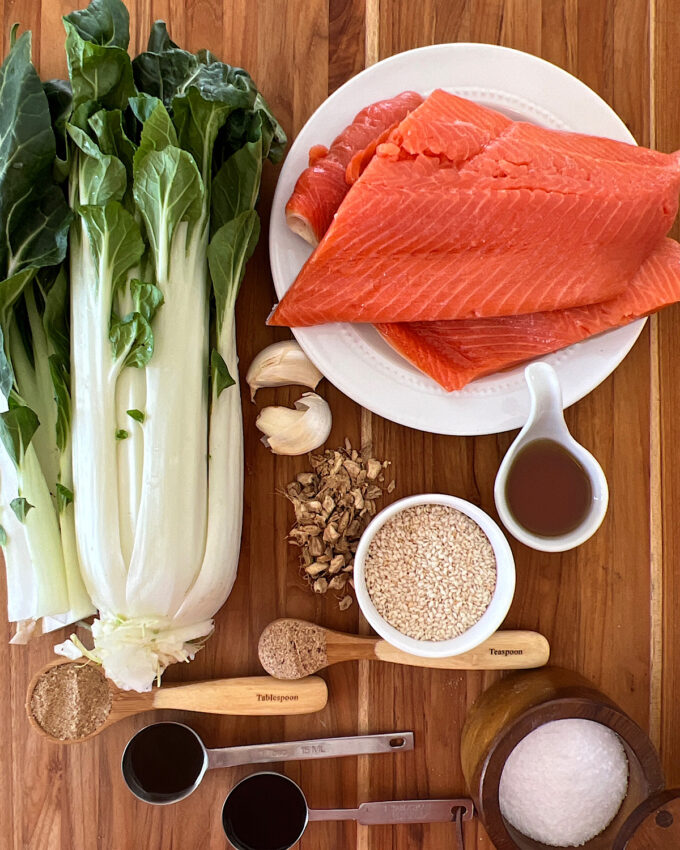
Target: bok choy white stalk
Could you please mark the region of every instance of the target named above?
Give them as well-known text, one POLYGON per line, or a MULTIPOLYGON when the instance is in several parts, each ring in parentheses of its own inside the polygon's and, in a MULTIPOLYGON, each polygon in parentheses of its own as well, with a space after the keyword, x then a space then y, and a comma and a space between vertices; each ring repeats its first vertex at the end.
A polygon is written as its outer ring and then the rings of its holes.
POLYGON ((247 73, 224 64, 207 52, 189 53, 174 45, 160 21, 152 29, 148 50, 129 63, 127 12, 119 0, 94 0, 88 8, 64 18, 74 108, 68 128, 71 144, 70 196, 76 215, 71 237, 73 417, 73 466, 77 537, 85 583, 100 614, 93 624, 93 655, 122 689, 148 690, 170 662, 190 660, 213 630, 213 616, 225 600, 235 580, 240 544, 243 480, 242 421, 237 372, 234 309, 245 266, 257 243, 260 222, 255 211, 263 159, 278 160, 286 138, 247 73))
POLYGON ((63 191, 54 178, 60 171, 50 106, 58 120, 71 101, 67 90, 57 82, 43 86, 31 61, 31 33, 25 33, 14 43, 0 71, 0 328, 0 541, 4 549, 7 576, 9 620, 18 624, 14 642, 26 641, 41 618, 44 632, 92 614, 94 609, 81 580, 76 544, 72 498, 69 373, 68 282, 60 265, 65 256, 71 214, 63 191))

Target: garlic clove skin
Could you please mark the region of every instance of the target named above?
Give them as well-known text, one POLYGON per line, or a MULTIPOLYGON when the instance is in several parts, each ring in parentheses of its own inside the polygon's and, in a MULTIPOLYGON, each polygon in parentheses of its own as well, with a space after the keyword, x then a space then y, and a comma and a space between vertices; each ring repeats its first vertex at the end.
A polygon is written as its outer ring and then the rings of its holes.
POLYGON ((332 424, 332 415, 327 402, 317 394, 306 393, 294 403, 295 409, 279 406, 271 406, 263 409, 256 420, 256 426, 264 435, 261 442, 275 454, 292 456, 305 454, 318 448, 328 439, 332 424))
POLYGON ((257 390, 263 387, 273 387, 297 384, 308 387, 313 390, 324 376, 312 363, 295 340, 287 340, 270 345, 257 354, 251 363, 246 376, 246 380, 251 390, 251 401, 254 401, 257 390))
POLYGON ((300 414, 298 410, 294 410, 283 406, 270 406, 263 409, 260 413, 256 421, 256 427, 266 435, 274 435, 280 432, 285 432, 297 427, 300 420, 300 414))

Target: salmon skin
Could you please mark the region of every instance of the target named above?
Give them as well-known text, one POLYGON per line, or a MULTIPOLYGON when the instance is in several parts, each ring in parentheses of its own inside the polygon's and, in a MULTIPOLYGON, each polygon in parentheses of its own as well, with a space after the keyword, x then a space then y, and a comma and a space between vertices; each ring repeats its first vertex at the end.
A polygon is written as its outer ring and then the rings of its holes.
MULTIPOLYGON (((302 173, 286 206, 286 220, 290 229, 315 246, 331 224, 334 215, 349 188, 346 178, 346 171, 355 155, 360 153, 378 138, 395 128, 404 117, 423 102, 422 96, 414 92, 404 92, 395 97, 372 104, 359 112, 351 123, 332 143, 330 149, 315 145, 310 151, 308 168, 302 173)), ((354 167, 358 175, 361 166, 358 160, 354 167)))
POLYGON ((383 338, 402 356, 448 391, 459 390, 477 378, 494 373, 555 351, 600 333, 626 324, 680 300, 680 245, 672 239, 665 239, 642 265, 628 287, 612 300, 598 304, 555 311, 502 317, 452 321, 375 325, 383 338))
POLYGON ((339 321, 381 323, 483 318, 560 310, 612 300, 627 287, 642 264, 667 234, 677 213, 680 172, 679 158, 612 140, 550 130, 519 122, 444 91, 436 91, 406 116, 374 155, 345 197, 322 240, 270 318, 269 324, 296 327, 339 321))

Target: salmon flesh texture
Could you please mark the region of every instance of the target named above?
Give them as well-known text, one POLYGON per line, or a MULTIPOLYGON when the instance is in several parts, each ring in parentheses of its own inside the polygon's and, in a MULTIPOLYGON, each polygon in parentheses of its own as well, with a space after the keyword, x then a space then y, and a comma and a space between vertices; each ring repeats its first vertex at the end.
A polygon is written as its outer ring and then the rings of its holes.
POLYGON ((458 390, 477 378, 504 370, 537 357, 543 356, 607 330, 624 325, 680 300, 680 245, 672 239, 664 239, 644 262, 628 287, 616 297, 606 302, 561 310, 511 316, 453 321, 379 324, 375 326, 387 342, 402 356, 448 391, 458 390))
POLYGON ((470 319, 551 311, 610 301, 623 291, 670 228, 677 212, 680 171, 679 158, 616 141, 546 129, 508 119, 500 113, 438 90, 405 117, 367 165, 341 203, 327 232, 272 316, 269 324, 297 327, 336 321, 387 323, 470 319))
MULTIPOLYGON (((395 97, 372 104, 359 112, 351 123, 332 143, 330 149, 316 145, 310 150, 309 166, 299 177, 285 210, 287 223, 292 230, 311 244, 316 245, 331 224, 333 217, 349 188, 345 175, 354 155, 368 147, 387 132, 395 128, 405 116, 423 102, 422 96, 414 92, 404 92, 395 97)), ((358 161, 354 166, 358 173, 360 166, 358 161)))

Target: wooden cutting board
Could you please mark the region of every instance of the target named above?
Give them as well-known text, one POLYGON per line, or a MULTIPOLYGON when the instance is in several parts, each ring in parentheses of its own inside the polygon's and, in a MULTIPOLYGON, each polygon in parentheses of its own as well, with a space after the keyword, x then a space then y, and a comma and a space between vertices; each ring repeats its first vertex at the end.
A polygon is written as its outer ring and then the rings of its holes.
MULTIPOLYGON (((670 785, 680 785, 680 715, 675 708, 680 676, 680 571, 680 460, 675 451, 680 438, 680 310, 671 308, 648 326, 634 349, 613 376, 566 415, 573 433, 598 456, 608 474, 612 497, 608 518, 597 536, 576 552, 547 556, 514 544, 518 570, 517 593, 507 627, 541 630, 551 641, 554 662, 581 671, 623 706, 660 746, 670 785)), ((672 0, 311 0, 130 0, 134 51, 141 49, 153 18, 165 17, 174 40, 191 49, 203 47, 250 71, 292 138, 327 95, 367 64, 405 49, 437 42, 474 41, 498 43, 535 53, 576 74, 613 106, 640 142, 667 151, 680 148, 680 17, 672 0)), ((7 626, 0 639, 0 850, 189 850, 224 850, 219 814, 227 790, 247 769, 211 772, 193 797, 171 808, 149 808, 133 799, 121 781, 119 763, 125 741, 145 720, 123 722, 99 738, 75 748, 57 748, 33 735, 23 714, 24 691, 31 674, 50 657, 50 639, 27 648, 7 646, 7 626)), ((463 794, 464 786, 459 760, 459 733, 468 707, 494 675, 362 664, 337 665, 326 673, 332 698, 325 712, 308 718, 249 719, 185 716, 210 746, 413 728, 417 749, 407 754, 288 765, 285 771, 302 785, 313 807, 354 806, 360 801, 463 794)), ((296 390, 261 390, 256 407, 244 398, 246 468, 244 533, 239 578, 230 599, 217 618, 217 632, 191 666, 172 668, 167 680, 258 674, 256 642, 267 622, 284 615, 313 619, 338 630, 366 630, 355 605, 343 614, 334 599, 310 595, 298 577, 295 551, 284 541, 290 518, 287 502, 275 493, 305 467, 305 459, 274 459, 261 444, 253 422, 261 405, 293 402, 296 390)), ((492 486, 498 464, 513 435, 460 438, 433 436, 403 428, 366 413, 329 385, 320 385, 335 414, 330 444, 372 442, 376 456, 392 460, 397 487, 390 499, 425 491, 449 492, 471 500, 494 514, 492 486)), ((255 352, 288 332, 264 328, 274 298, 267 258, 267 219, 277 172, 267 166, 262 196, 263 234, 242 288, 237 312, 240 356, 245 370, 255 352)), ((351 824, 312 824, 301 843, 302 850, 445 850, 454 844, 448 825, 358 828, 351 824)), ((4 0, 0 5, 0 27, 5 34, 14 20, 34 30, 36 58, 44 76, 64 74, 62 14, 72 9, 71 0, 4 0)), ((471 822, 466 829, 467 848, 492 850, 481 826, 471 822)))

